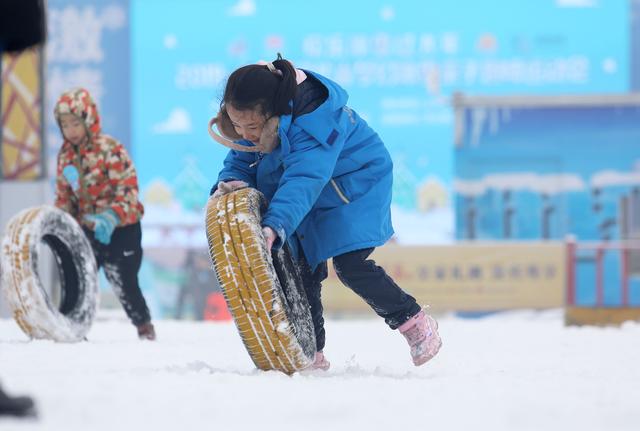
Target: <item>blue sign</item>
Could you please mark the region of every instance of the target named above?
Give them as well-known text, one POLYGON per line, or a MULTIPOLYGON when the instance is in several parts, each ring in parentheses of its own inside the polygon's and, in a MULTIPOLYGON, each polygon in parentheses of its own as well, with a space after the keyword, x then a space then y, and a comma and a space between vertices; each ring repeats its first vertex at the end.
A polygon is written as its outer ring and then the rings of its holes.
POLYGON ((631 67, 631 86, 630 90, 636 92, 640 91, 640 0, 630 0, 631 6, 630 18, 631 26, 631 52, 632 50, 631 59, 632 64, 631 67))
POLYGON ((101 117, 103 132, 112 136, 131 149, 130 128, 130 72, 129 49, 130 45, 129 22, 129 0, 48 0, 47 5, 47 19, 48 31, 46 49, 46 84, 45 119, 49 177, 55 177, 56 169, 56 156, 62 142, 61 133, 53 115, 55 103, 63 92, 74 87, 84 87, 91 93, 98 106, 101 117))
POLYGON ((200 210, 206 199, 206 190, 214 181, 227 151, 207 137, 207 121, 216 113, 226 77, 238 66, 275 58, 278 51, 297 66, 320 72, 342 84, 350 94, 349 106, 361 114, 381 136, 391 152, 395 165, 393 217, 399 243, 441 242, 453 239, 454 226, 451 193, 453 165, 453 116, 449 100, 454 91, 490 94, 521 93, 536 94, 626 92, 630 84, 629 4, 625 1, 567 0, 529 0, 511 3, 500 0, 446 2, 431 0, 350 2, 327 0, 311 11, 295 1, 228 0, 212 2, 133 1, 132 6, 133 93, 134 149, 146 203, 154 220, 162 220, 168 206, 177 206, 188 213, 200 210))

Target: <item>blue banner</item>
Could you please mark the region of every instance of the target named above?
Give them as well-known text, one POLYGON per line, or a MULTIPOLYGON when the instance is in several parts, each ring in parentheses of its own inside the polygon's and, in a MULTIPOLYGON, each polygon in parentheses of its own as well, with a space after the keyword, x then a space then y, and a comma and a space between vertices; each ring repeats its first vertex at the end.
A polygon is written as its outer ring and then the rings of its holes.
POLYGON ((97 104, 101 116, 103 132, 114 137, 124 144, 127 148, 131 148, 130 129, 131 114, 130 109, 130 65, 129 0, 48 0, 47 5, 47 18, 48 32, 46 48, 46 89, 45 116, 48 160, 48 173, 51 178, 55 176, 56 156, 62 142, 62 137, 53 115, 53 109, 58 98, 66 90, 76 87, 83 87, 89 90, 97 104))
POLYGON ((529 0, 511 3, 500 0, 446 2, 431 0, 350 2, 326 0, 310 9, 295 1, 227 0, 212 2, 186 2, 133 0, 132 5, 134 132, 135 153, 150 220, 161 223, 176 220, 198 220, 210 186, 215 180, 226 150, 211 141, 206 132, 207 121, 216 113, 226 77, 237 67, 260 60, 273 60, 279 51, 299 67, 313 69, 339 82, 350 94, 349 105, 363 116, 382 137, 392 154, 395 168, 393 211, 394 225, 399 243, 424 243, 448 241, 455 237, 451 193, 453 165, 453 117, 449 100, 454 91, 491 94, 516 93, 541 94, 611 92, 627 92, 630 85, 629 2, 623 1, 569 0, 529 0))
POLYGON ((630 0, 631 9, 630 13, 631 29, 631 51, 632 49, 631 59, 632 63, 631 68, 631 91, 640 92, 640 0, 630 0))

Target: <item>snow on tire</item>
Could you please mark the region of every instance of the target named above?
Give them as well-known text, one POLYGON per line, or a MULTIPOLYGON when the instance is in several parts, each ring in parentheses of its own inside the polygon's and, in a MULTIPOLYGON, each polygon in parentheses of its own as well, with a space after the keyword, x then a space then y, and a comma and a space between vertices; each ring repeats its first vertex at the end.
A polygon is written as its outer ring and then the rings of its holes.
POLYGON ((210 198, 207 207, 206 226, 211 258, 227 303, 246 348, 256 366, 262 370, 279 370, 289 375, 306 368, 313 362, 315 352, 315 337, 308 303, 298 270, 288 250, 284 248, 272 255, 266 248, 260 224, 261 212, 267 206, 263 195, 255 189, 247 188, 215 198, 210 198))
POLYGON ((23 210, 12 218, 8 224, 0 246, 0 266, 2 290, 17 323, 30 338, 47 339, 64 342, 82 341, 90 328, 97 308, 98 297, 97 269, 94 255, 89 242, 78 223, 66 212, 51 206, 41 206, 23 210), (44 287, 38 271, 38 250, 41 242, 47 243, 55 256, 60 275, 61 291, 60 305, 54 304, 44 287), (63 271, 63 263, 72 270, 63 271))

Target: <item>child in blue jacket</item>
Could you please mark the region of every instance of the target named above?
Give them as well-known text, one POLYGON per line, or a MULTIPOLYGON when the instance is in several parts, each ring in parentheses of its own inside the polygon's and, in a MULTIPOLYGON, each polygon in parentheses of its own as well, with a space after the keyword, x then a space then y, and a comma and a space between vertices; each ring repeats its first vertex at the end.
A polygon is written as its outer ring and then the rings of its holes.
POLYGON ((436 355, 441 345, 436 322, 372 260, 368 258, 375 248, 384 244, 393 234, 390 212, 392 181, 392 160, 381 139, 358 114, 347 106, 348 94, 336 83, 318 74, 294 68, 292 64, 278 56, 277 61, 244 66, 233 72, 228 79, 218 117, 218 128, 224 136, 245 147, 256 147, 253 152, 230 150, 213 191, 214 197, 245 186, 254 187, 263 193, 270 203, 262 221, 263 231, 268 249, 281 247, 287 240, 298 257, 316 334, 317 346, 314 368, 328 369, 330 365, 322 353, 325 343, 323 312, 321 301, 321 283, 327 276, 327 259, 332 258, 335 270, 340 280, 368 303, 377 314, 382 317, 391 329, 398 329, 408 340, 414 365, 422 365, 436 355))

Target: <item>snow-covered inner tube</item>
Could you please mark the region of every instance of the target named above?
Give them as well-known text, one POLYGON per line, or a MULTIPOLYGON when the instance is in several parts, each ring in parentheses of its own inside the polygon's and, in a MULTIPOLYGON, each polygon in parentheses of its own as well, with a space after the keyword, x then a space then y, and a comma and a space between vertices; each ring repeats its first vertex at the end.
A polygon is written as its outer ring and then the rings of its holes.
POLYGON ((255 189, 245 188, 217 198, 210 198, 207 206, 206 223, 210 253, 218 280, 241 337, 255 365, 262 370, 278 370, 288 374, 307 368, 313 361, 315 353, 315 337, 308 303, 297 266, 286 247, 272 254, 266 248, 260 225, 261 213, 267 206, 263 195, 255 189))
POLYGON ((48 339, 64 342, 73 342, 83 340, 90 328, 98 305, 98 287, 96 262, 89 242, 81 228, 74 218, 60 209, 50 206, 41 206, 23 210, 12 218, 8 224, 0 246, 0 266, 2 290, 16 321, 23 331, 31 338, 48 339), (60 301, 53 301, 44 285, 38 268, 39 250, 43 243, 47 244, 55 257, 60 278, 60 301))

